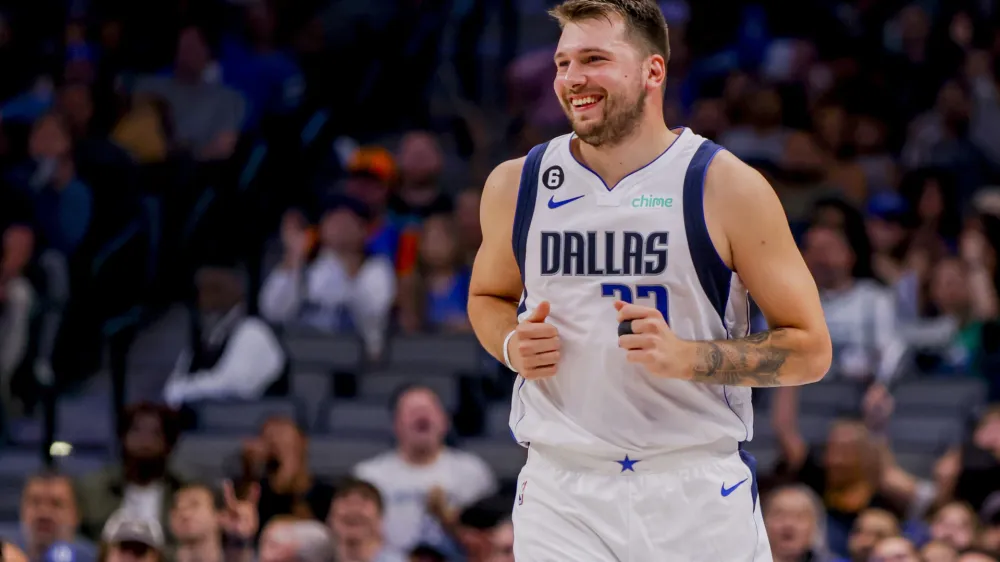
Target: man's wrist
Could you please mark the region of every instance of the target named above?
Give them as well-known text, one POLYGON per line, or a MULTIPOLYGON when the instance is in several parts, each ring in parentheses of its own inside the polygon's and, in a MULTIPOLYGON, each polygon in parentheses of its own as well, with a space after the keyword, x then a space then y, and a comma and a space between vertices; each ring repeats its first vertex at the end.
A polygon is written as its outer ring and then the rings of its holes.
POLYGON ((503 357, 506 367, 510 370, 516 373, 518 372, 513 364, 510 352, 510 345, 516 333, 516 328, 510 331, 505 337, 503 344, 503 357))

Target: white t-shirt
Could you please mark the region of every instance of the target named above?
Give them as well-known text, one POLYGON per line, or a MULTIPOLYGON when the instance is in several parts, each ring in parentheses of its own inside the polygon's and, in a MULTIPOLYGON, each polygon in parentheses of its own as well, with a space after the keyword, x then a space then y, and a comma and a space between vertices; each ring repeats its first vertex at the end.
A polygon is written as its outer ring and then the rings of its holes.
POLYGON ((127 484, 124 489, 124 493, 121 508, 131 513, 135 513, 137 517, 141 517, 160 522, 164 498, 164 486, 158 482, 144 486, 139 486, 132 484, 127 484))
POLYGON ((386 541, 391 547, 406 552, 421 542, 440 544, 446 539, 440 525, 426 510, 428 492, 435 486, 440 486, 445 490, 450 505, 462 508, 491 495, 497 491, 498 485, 494 473, 484 461, 471 453, 446 448, 432 465, 416 466, 408 464, 394 451, 388 451, 358 464, 354 471, 355 476, 371 483, 380 490, 385 505, 384 532, 386 541))

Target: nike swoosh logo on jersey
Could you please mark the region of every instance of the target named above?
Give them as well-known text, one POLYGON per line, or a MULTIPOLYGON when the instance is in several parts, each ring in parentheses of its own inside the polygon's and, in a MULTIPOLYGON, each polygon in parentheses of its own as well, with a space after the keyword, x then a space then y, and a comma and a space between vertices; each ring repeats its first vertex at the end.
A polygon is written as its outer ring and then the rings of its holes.
POLYGON ((721 493, 722 497, 726 497, 730 495, 740 486, 748 479, 745 479, 737 483, 730 488, 726 488, 725 483, 722 484, 721 493))
POLYGON ((555 209, 575 201, 581 199, 586 195, 581 195, 576 197, 575 197, 561 201, 555 201, 554 196, 550 197, 548 204, 549 209, 555 209))

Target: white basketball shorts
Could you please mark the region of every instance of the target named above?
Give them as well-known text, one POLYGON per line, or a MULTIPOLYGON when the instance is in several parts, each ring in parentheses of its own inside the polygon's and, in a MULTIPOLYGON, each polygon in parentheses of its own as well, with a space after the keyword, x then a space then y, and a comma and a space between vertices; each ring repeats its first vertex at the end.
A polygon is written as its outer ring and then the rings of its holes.
POLYGON ((515 538, 514 549, 516 562, 772 562, 772 557, 759 506, 754 459, 746 452, 663 455, 659 457, 608 461, 533 445, 529 448, 528 461, 520 472, 513 514, 515 538))

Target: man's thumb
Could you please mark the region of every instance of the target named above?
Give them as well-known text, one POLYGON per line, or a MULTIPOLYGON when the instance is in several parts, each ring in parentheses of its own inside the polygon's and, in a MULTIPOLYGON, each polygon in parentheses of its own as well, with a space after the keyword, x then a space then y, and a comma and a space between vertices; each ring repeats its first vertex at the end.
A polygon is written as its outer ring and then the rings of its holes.
POLYGON ((542 301, 533 311, 526 321, 529 322, 540 323, 545 321, 550 311, 550 305, 548 301, 542 301))

